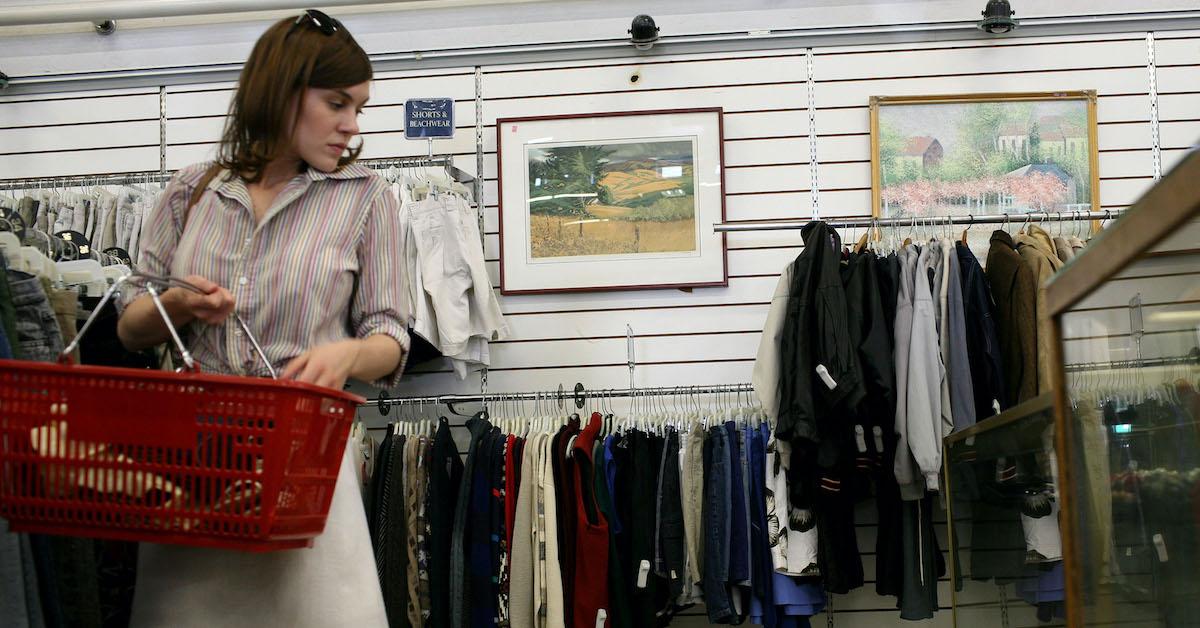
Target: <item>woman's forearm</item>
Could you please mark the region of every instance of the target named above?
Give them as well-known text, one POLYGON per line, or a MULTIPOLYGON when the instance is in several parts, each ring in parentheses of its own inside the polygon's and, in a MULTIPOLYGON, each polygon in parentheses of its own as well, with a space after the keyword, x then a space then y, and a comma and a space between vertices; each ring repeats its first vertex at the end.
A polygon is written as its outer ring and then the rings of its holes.
MULTIPOLYGON (((138 351, 166 342, 170 337, 168 330, 150 295, 145 293, 126 306, 118 322, 118 337, 127 350, 138 351)), ((160 298, 175 328, 178 329, 195 319, 184 303, 178 288, 171 288, 161 294, 160 298)))
POLYGON ((366 382, 370 382, 385 377, 394 371, 400 363, 402 355, 402 350, 399 342, 389 336, 381 334, 374 334, 360 340, 361 345, 350 376, 355 379, 366 382))

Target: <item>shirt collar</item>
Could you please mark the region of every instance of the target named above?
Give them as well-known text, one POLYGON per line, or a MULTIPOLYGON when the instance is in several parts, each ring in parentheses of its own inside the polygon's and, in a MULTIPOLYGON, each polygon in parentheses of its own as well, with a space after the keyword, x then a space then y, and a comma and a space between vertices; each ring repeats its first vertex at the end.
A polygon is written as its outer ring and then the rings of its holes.
POLYGON ((353 163, 345 166, 334 172, 324 172, 311 167, 307 168, 306 175, 310 181, 319 181, 325 179, 337 179, 342 180, 349 179, 366 178, 371 176, 372 172, 370 168, 360 164, 353 163))
MULTIPOLYGON (((313 182, 328 179, 345 180, 370 177, 373 171, 368 167, 355 163, 346 166, 334 172, 324 172, 310 167, 306 169, 302 176, 313 182)), ((236 185, 240 183, 240 187, 245 188, 244 182, 230 170, 224 170, 212 185, 214 189, 227 194, 233 193, 236 185)))

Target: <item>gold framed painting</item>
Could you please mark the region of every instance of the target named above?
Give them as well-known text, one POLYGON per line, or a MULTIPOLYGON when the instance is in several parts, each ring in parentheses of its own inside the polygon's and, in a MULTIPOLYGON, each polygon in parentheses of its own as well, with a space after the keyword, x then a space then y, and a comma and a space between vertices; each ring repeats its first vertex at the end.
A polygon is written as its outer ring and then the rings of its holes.
POLYGON ((997 214, 1012 214, 1014 222, 1031 213, 1100 211, 1097 136, 1096 91, 1076 91, 887 97, 875 96, 870 99, 872 189, 872 215, 879 217, 913 218, 997 214))

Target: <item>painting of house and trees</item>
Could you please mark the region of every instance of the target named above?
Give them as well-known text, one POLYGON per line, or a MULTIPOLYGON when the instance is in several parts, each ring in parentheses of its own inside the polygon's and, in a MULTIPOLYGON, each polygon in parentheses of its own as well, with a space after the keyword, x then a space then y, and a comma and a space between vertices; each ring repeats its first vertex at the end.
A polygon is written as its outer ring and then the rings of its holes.
POLYGON ((677 254, 697 251, 697 236, 693 139, 682 138, 650 141, 637 140, 526 147, 531 258, 559 258, 569 256, 677 254))
POLYGON ((1087 211, 1097 208, 1094 91, 1044 94, 871 98, 874 216, 905 217, 1087 211))

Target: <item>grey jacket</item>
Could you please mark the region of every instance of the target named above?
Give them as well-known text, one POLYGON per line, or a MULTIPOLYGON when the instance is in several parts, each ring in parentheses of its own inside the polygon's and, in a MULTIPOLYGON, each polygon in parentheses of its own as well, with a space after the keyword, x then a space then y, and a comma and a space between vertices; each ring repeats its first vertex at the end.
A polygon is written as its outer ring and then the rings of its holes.
POLYGON ((913 318, 913 296, 917 257, 916 247, 908 247, 898 252, 900 264, 900 275, 894 325, 894 360, 896 371, 896 386, 897 396, 895 418, 895 432, 898 438, 897 447, 894 463, 894 473, 901 488, 916 483, 914 472, 915 465, 908 442, 908 370, 913 318))
MULTIPOLYGON (((934 318, 940 361, 944 370, 948 370, 950 364, 946 357, 951 344, 946 341, 949 337, 948 294, 949 283, 946 279, 948 268, 947 260, 949 252, 940 240, 932 240, 927 245, 928 257, 932 278, 930 287, 934 310, 934 318)), ((941 425, 941 437, 953 432, 954 422, 952 414, 949 378, 943 377, 940 383, 941 425)), ((926 267, 921 265, 921 276, 927 276, 926 267)), ((922 260, 926 259, 923 254, 922 260)))
POLYGON ((939 353, 934 307, 928 274, 934 267, 934 252, 928 247, 918 255, 915 247, 908 247, 902 253, 901 277, 897 302, 895 357, 897 373, 897 392, 896 432, 899 438, 894 468, 903 499, 910 500, 922 499, 926 490, 938 490, 940 474, 942 429, 941 382, 944 375, 939 353))
POLYGON ((966 339, 966 325, 961 273, 956 250, 953 242, 947 240, 942 243, 946 287, 942 290, 947 296, 945 305, 944 332, 941 338, 941 354, 949 387, 953 432, 976 424, 975 398, 966 339))

